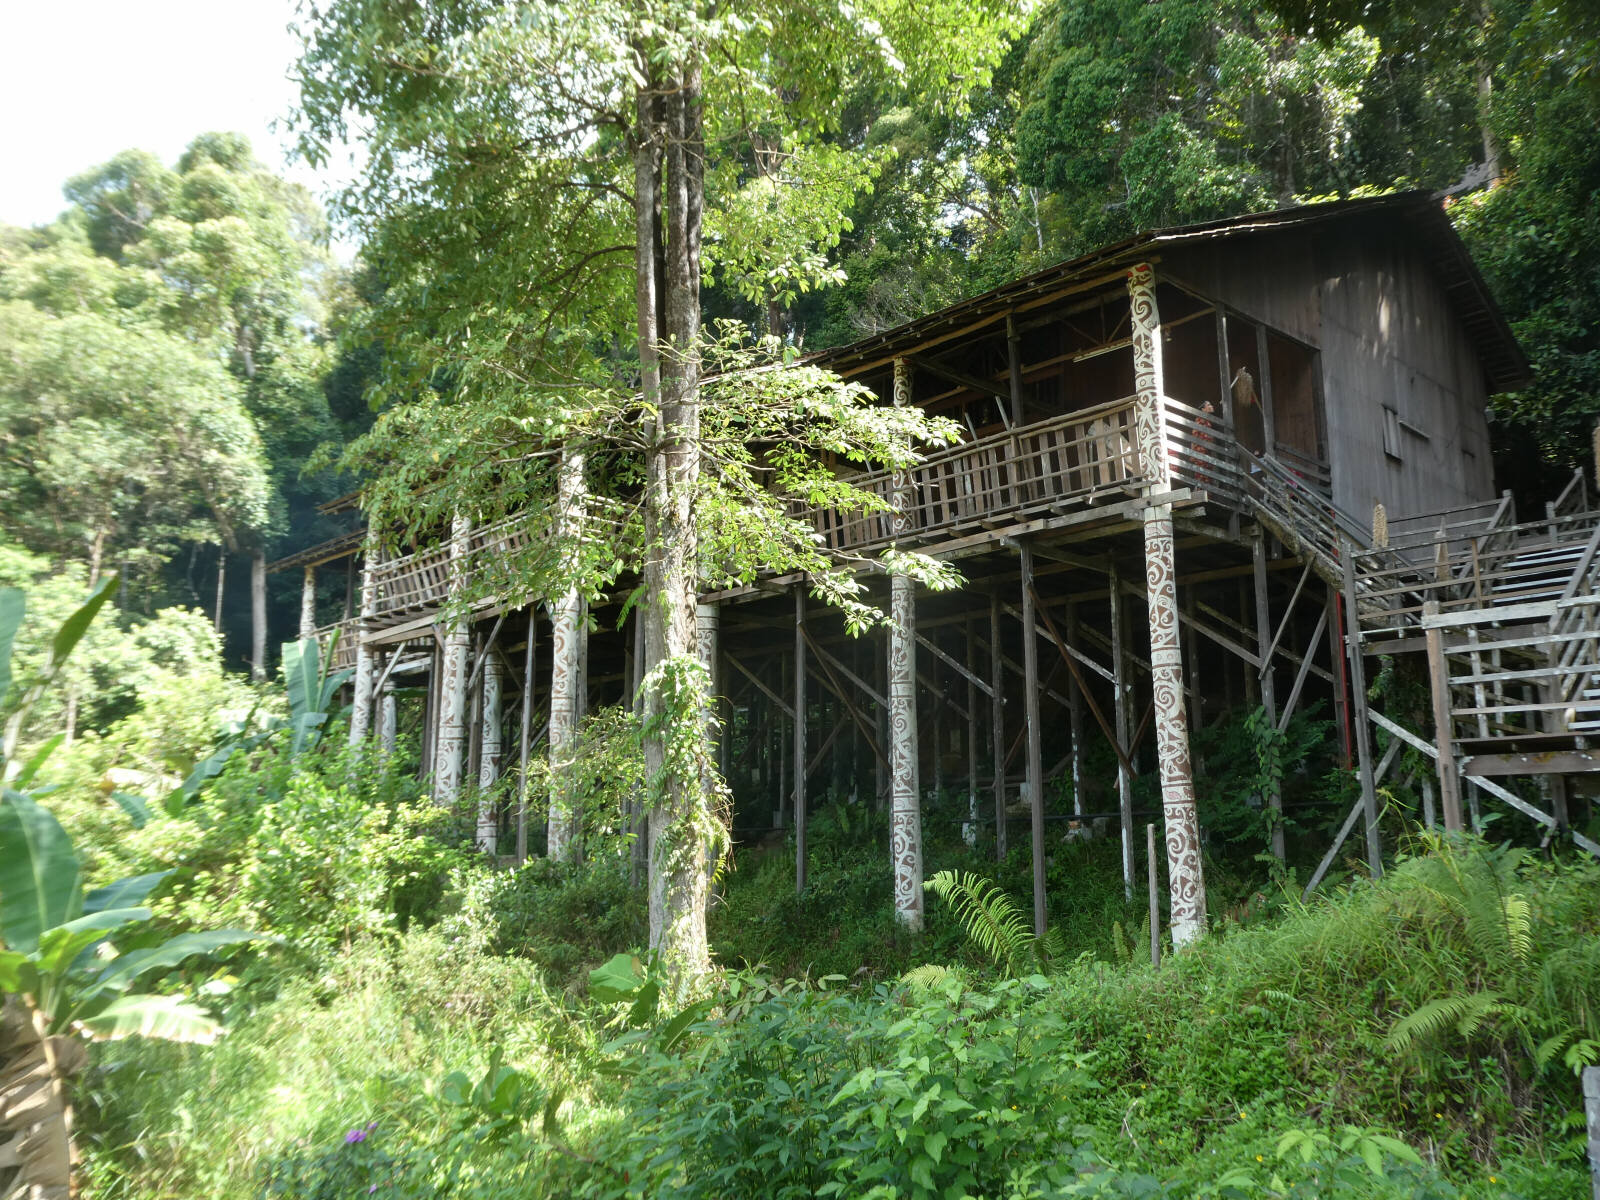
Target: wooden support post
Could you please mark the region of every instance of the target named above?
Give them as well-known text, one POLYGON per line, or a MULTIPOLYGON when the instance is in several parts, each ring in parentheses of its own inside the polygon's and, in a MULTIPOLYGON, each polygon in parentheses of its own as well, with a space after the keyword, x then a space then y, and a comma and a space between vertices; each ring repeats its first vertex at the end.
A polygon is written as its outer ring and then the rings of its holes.
POLYGON ((1150 932, 1150 951, 1152 966, 1159 966, 1161 954, 1160 947, 1160 915, 1159 892, 1156 852, 1156 828, 1154 823, 1147 823, 1146 831, 1147 877, 1150 932))
POLYGON ((1000 628, 1001 605, 998 593, 991 593, 989 615, 991 715, 991 737, 996 860, 1002 862, 1007 852, 1005 779, 1006 775, 1004 693, 1004 660, 1000 628))
POLYGON ((978 689, 976 685, 976 639, 972 620, 969 616, 965 624, 965 654, 968 714, 965 734, 967 770, 968 815, 963 830, 963 839, 969 849, 976 847, 978 831, 978 783, 977 779, 978 761, 978 689))
POLYGON ((1378 810, 1373 765, 1370 724, 1368 717, 1364 663, 1356 597, 1352 547, 1345 545, 1342 554, 1346 627, 1345 656, 1349 671, 1351 701, 1363 810, 1366 822, 1367 855, 1369 867, 1375 878, 1382 873, 1381 843, 1378 826, 1378 810))
POLYGON ((1020 428, 1024 423, 1023 383, 1021 358, 1020 337, 1013 318, 1008 314, 1006 320, 1008 367, 1008 382, 1012 411, 1011 415, 1013 428, 1020 428))
POLYGON ((944 714, 947 707, 945 693, 946 684, 940 658, 937 654, 927 666, 930 674, 929 687, 933 702, 933 729, 931 763, 935 804, 941 803, 946 787, 942 761, 947 734, 944 714))
MULTIPOLYGON (((1183 703, 1183 668, 1177 605, 1174 536, 1170 505, 1149 505, 1143 516, 1152 687, 1168 861, 1170 924, 1174 946, 1180 949, 1203 935, 1205 928, 1205 889, 1191 767, 1187 721, 1183 703)), ((1151 493, 1170 487, 1171 475, 1164 433, 1165 403, 1161 334, 1153 271, 1148 263, 1139 263, 1127 272, 1136 395, 1135 415, 1141 473, 1151 493)))
POLYGON ((796 842, 796 891, 804 893, 807 881, 807 770, 806 721, 807 707, 805 630, 806 600, 803 583, 795 585, 794 596, 795 628, 794 638, 792 763, 793 785, 793 814, 796 842))
POLYGON ((251 550, 252 678, 259 682, 267 678, 267 644, 268 638, 266 608, 266 561, 263 549, 258 548, 251 550))
MULTIPOLYGON (((702 721, 705 726, 708 745, 717 746, 719 750, 715 770, 719 774, 727 767, 721 752, 720 731, 725 727, 720 715, 722 682, 720 671, 720 607, 714 604, 697 604, 695 613, 697 658, 706 675, 707 701, 702 711, 702 721)), ((715 786, 715 780, 705 780, 708 789, 715 786)))
MULTIPOLYGON (((1084 793, 1086 782, 1084 757, 1083 688, 1074 673, 1069 683, 1068 704, 1069 735, 1071 740, 1071 777, 1073 793, 1073 808, 1075 817, 1081 819, 1085 813, 1084 793)), ((1065 640, 1069 651, 1079 652, 1080 631, 1076 603, 1069 603, 1066 616, 1065 640)))
POLYGON ((219 545, 214 603, 213 626, 214 631, 219 634, 222 632, 222 619, 226 574, 226 564, 227 552, 225 547, 219 545))
POLYGON ((785 710, 790 718, 789 723, 775 722, 777 801, 776 827, 781 829, 792 821, 791 781, 790 776, 793 757, 790 741, 796 718, 796 711, 792 703, 794 689, 791 671, 791 659, 784 655, 779 662, 779 687, 790 694, 791 702, 787 704, 785 710))
MULTIPOLYGON (((1463 828, 1461 805, 1461 785, 1454 749, 1454 737, 1448 666, 1443 649, 1442 631, 1437 628, 1425 628, 1425 639, 1432 696, 1441 802, 1446 832, 1460 832, 1463 828)), ((1423 619, 1438 615, 1440 608, 1438 601, 1430 599, 1423 604, 1423 619)))
POLYGON ((530 604, 527 609, 527 630, 525 640, 519 737, 519 768, 516 831, 516 858, 519 865, 526 863, 528 832, 527 819, 528 769, 530 765, 532 718, 535 697, 534 688, 536 650, 536 607, 530 604))
MULTIPOLYGON (((439 689, 439 711, 435 746, 434 797, 440 804, 451 805, 457 800, 462 785, 466 738, 467 690, 470 650, 470 634, 465 620, 458 617, 450 622, 446 632, 439 689)), ((453 519, 450 546, 450 589, 458 595, 466 580, 465 559, 469 550, 471 525, 466 517, 458 515, 453 519)), ((364 581, 363 594, 368 590, 364 581)))
MULTIPOLYGON (((362 555, 360 617, 348 635, 355 640, 355 670, 353 678, 351 718, 348 733, 348 745, 357 746, 367 737, 374 696, 374 682, 376 671, 376 657, 374 651, 365 644, 368 627, 376 612, 376 591, 375 570, 378 551, 376 537, 369 532, 362 555)), ((400 648, 396 647, 395 654, 400 654, 400 648)))
MULTIPOLYGON (((1252 551, 1256 644, 1260 665, 1258 672, 1262 708, 1270 728, 1277 729, 1277 714, 1275 681, 1272 660, 1274 646, 1268 589, 1265 534, 1258 527, 1252 537, 1252 551)), ((1282 823, 1282 799, 1281 786, 1275 782, 1263 798, 1271 814, 1270 848, 1274 856, 1281 861, 1285 858, 1285 841, 1282 823)))
MULTIPOLYGON (((569 583, 551 604, 552 654, 547 746, 550 767, 547 857, 557 861, 575 861, 581 853, 581 818, 573 792, 572 774, 577 722, 582 715, 585 684, 583 667, 584 631, 582 598, 575 583, 569 583)), ((563 555, 574 559, 581 528, 585 487, 583 454, 569 449, 563 449, 557 475, 558 534, 563 555)))
POLYGON ((498 850, 498 816, 491 798, 491 789, 499 779, 501 770, 503 709, 502 668, 494 647, 491 643, 485 647, 481 686, 480 718, 481 724, 478 782, 480 789, 478 804, 475 841, 481 852, 493 856, 498 850))
POLYGON ((397 699, 392 688, 385 688, 380 696, 378 706, 378 730, 380 747, 385 754, 393 754, 397 744, 398 722, 397 699))
POLYGON ((1116 744, 1123 750, 1119 756, 1117 782, 1118 790, 1122 869, 1126 902, 1131 903, 1133 892, 1133 780, 1129 749, 1130 720, 1123 605, 1119 574, 1114 563, 1110 573, 1110 625, 1112 645, 1113 689, 1113 711, 1116 744))
MULTIPOLYGON (((890 578, 891 596, 887 666, 890 733, 890 848, 896 917, 909 929, 919 933, 923 927, 924 907, 916 680, 915 582, 898 572, 890 578)), ((894 506, 891 524, 897 538, 908 532, 910 511, 914 502, 911 472, 902 468, 893 473, 890 485, 894 506)), ((911 368, 905 359, 894 360, 893 400, 896 408, 905 408, 912 403, 911 368)))
MULTIPOLYGON (((1200 667, 1200 643, 1198 639, 1189 639, 1187 646, 1186 682, 1189 704, 1189 720, 1191 730, 1203 728, 1204 720, 1204 693, 1199 682, 1203 676, 1200 667)), ((1194 612, 1195 589, 1192 585, 1186 589, 1189 610, 1194 612)), ((1203 775, 1203 762, 1197 764, 1203 775)))
MULTIPOLYGON (((630 826, 632 833, 630 848, 630 884, 635 887, 643 886, 648 876, 648 815, 644 795, 637 795, 632 806, 630 826)), ((643 615, 635 608, 633 619, 633 657, 634 667, 629 696, 629 701, 636 720, 642 720, 644 704, 642 683, 644 674, 645 634, 643 615)))
POLYGON ((1340 745, 1346 767, 1350 764, 1353 753, 1348 696, 1347 672, 1342 651, 1342 631, 1339 619, 1340 604, 1338 591, 1330 585, 1327 591, 1325 612, 1329 657, 1333 678, 1334 716, 1340 745))
POLYGON ((1033 911, 1035 935, 1043 936, 1046 927, 1043 786, 1038 667, 1038 638, 1034 608, 1032 552, 1024 542, 1020 549, 1020 569, 1022 584, 1024 695, 1027 744, 1027 785, 1031 822, 1031 841, 1033 876, 1033 911))
POLYGON ((299 636, 301 640, 306 640, 314 637, 316 632, 316 566, 309 565, 304 568, 302 585, 299 636))
POLYGON ((424 691, 422 721, 422 742, 419 767, 421 775, 426 778, 432 776, 435 757, 438 713, 438 687, 442 674, 442 656, 440 648, 436 645, 430 649, 428 670, 424 691))

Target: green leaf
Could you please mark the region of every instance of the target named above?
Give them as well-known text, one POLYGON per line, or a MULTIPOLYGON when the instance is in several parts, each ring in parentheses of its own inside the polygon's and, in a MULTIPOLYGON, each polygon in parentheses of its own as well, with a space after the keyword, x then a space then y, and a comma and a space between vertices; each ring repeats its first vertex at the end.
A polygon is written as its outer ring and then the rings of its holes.
POLYGON ((131 985, 137 978, 154 970, 172 967, 195 955, 210 953, 223 947, 261 939, 263 935, 250 931, 234 929, 182 933, 157 947, 132 951, 116 959, 104 969, 81 996, 85 1001, 107 991, 120 991, 131 985))
POLYGON ((122 879, 93 890, 85 895, 83 903, 84 914, 98 913, 109 909, 132 906, 141 902, 166 878, 171 874, 171 869, 122 879))
POLYGON ((127 815, 135 829, 142 829, 148 824, 152 816, 148 802, 138 794, 120 791, 112 791, 111 798, 127 815))
POLYGON ((25 595, 19 588, 0 589, 0 706, 3 704, 11 683, 11 660, 15 637, 25 617, 26 605, 25 595))
POLYGON ((13 994, 23 991, 23 969, 28 963, 28 956, 18 951, 0 950, 0 993, 13 994))
POLYGON ((40 936, 47 930, 70 920, 82 911, 81 868, 69 838, 55 817, 24 794, 7 788, 0 802, 0 937, 10 949, 31 953, 38 949, 40 936))
POLYGON ((620 953, 589 973, 590 992, 593 997, 603 1003, 612 1003, 632 999, 646 981, 642 962, 636 955, 620 953))
POLYGON ((20 790, 25 789, 53 752, 61 745, 65 738, 65 733, 61 732, 46 740, 24 764, 12 782, 12 786, 20 790))
POLYGON ((152 915, 147 908, 108 910, 85 916, 46 931, 41 937, 39 948, 34 957, 40 971, 51 976, 65 975, 80 953, 103 939, 109 931, 134 922, 146 920, 152 915))
POLYGON ((51 666, 52 670, 60 667, 69 656, 103 606, 115 595, 120 583, 119 575, 111 574, 102 579, 92 591, 85 603, 64 621, 53 639, 51 666))
POLYGON ((221 1026, 203 1009, 181 996, 138 995, 118 999, 96 1014, 79 1022, 84 1031, 95 1040, 116 1040, 131 1036, 141 1036, 176 1042, 211 1043, 221 1033, 221 1026))

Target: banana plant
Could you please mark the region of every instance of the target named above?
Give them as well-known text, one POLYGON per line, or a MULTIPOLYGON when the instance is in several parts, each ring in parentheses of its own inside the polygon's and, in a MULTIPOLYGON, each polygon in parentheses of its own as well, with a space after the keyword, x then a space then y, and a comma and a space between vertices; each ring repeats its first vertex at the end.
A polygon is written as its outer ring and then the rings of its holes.
POLYGON ((315 637, 283 644, 281 654, 289 712, 288 719, 274 718, 257 732, 249 733, 254 714, 227 731, 215 752, 195 765, 182 784, 162 802, 169 815, 176 816, 194 799, 209 781, 219 775, 236 752, 248 751, 287 730, 290 742, 289 753, 294 758, 317 747, 333 714, 337 693, 354 674, 353 670, 330 671, 338 636, 336 631, 325 656, 315 637))
POLYGON ((49 664, 12 702, 11 649, 26 611, 22 595, 11 588, 0 592, 0 711, 8 715, 0 755, 0 957, 0 1197, 27 1196, 34 1200, 66 1200, 72 1189, 70 1082, 87 1062, 86 1041, 139 1035, 169 1040, 207 1042, 217 1037, 219 1026, 205 1010, 184 997, 136 991, 139 981, 203 953, 256 938, 252 932, 232 930, 185 933, 157 945, 118 952, 113 939, 151 918, 151 909, 141 906, 168 873, 145 874, 84 893, 81 865, 66 831, 27 789, 58 739, 52 739, 21 765, 12 756, 29 710, 48 689, 70 652, 116 587, 114 580, 97 589, 56 635, 49 664))

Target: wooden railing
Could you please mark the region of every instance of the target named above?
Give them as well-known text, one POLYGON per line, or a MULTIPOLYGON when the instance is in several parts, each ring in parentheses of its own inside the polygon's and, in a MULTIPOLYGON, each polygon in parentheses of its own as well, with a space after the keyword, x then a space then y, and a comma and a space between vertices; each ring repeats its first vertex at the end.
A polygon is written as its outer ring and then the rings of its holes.
MULTIPOLYGON (((1133 398, 1129 397, 934 452, 909 471, 906 540, 922 541, 1043 513, 1090 505, 1109 495, 1126 496, 1144 482, 1138 467, 1133 398)), ((807 515, 828 548, 838 551, 858 551, 886 543, 894 537, 891 512, 814 510, 807 515)), ((899 478, 896 472, 879 470, 848 477, 852 484, 893 504, 899 478)))
POLYGON ((1432 540, 1409 539, 1402 551, 1367 552, 1356 559, 1362 595, 1372 606, 1363 606, 1363 625, 1371 632, 1402 630, 1419 624, 1424 603, 1437 600, 1443 613, 1485 607, 1499 621, 1519 606, 1553 600, 1566 588, 1577 560, 1594 532, 1596 514, 1580 511, 1544 520, 1508 526, 1483 521, 1477 534, 1463 536, 1464 523, 1442 522, 1432 540))

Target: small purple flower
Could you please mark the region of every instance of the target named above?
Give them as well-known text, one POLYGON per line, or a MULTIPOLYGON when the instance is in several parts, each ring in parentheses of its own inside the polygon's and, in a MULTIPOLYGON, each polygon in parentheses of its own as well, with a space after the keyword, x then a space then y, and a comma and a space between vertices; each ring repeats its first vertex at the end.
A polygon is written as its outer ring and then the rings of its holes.
POLYGON ((346 1144, 353 1144, 363 1142, 368 1135, 368 1130, 357 1128, 347 1132, 344 1139, 346 1144))

